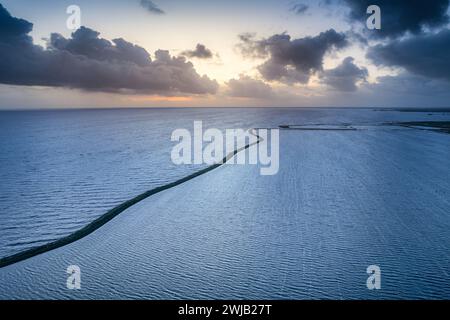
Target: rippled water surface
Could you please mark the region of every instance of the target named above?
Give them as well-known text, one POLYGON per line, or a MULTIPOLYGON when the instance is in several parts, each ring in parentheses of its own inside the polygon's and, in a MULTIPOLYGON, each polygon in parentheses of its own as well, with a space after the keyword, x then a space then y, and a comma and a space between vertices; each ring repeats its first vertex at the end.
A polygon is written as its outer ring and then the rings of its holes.
MULTIPOLYGON (((450 298, 450 201, 450 135, 411 129, 392 130, 378 129, 357 131, 282 131, 279 175, 260 177, 258 168, 250 166, 225 166, 177 187, 151 197, 129 209, 89 236, 69 245, 0 270, 0 298, 55 298, 397 298, 450 298), (84 290, 75 293, 65 288, 65 267, 73 263, 82 266, 84 290), (367 290, 365 268, 371 264, 380 264, 383 274, 383 290, 379 294, 367 290)), ((95 110, 20 112, 0 112, 0 257, 57 239, 78 229, 118 204, 144 191, 177 179, 197 170, 200 166, 175 166, 170 162, 171 132, 177 128, 192 128, 193 120, 203 120, 205 127, 230 128, 268 127, 283 124, 352 124, 362 126, 397 120, 449 120, 449 114, 340 109, 180 109, 158 110, 95 110)))

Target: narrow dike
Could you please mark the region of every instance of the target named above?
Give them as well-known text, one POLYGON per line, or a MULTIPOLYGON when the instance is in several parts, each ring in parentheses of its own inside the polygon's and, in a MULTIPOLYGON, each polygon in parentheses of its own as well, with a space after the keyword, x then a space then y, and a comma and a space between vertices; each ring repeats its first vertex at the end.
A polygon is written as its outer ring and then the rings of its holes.
POLYGON ((220 163, 215 164, 187 176, 176 181, 147 191, 137 196, 118 205, 82 228, 67 236, 52 242, 26 250, 10 256, 5 257, 0 259, 0 268, 25 260, 32 257, 72 243, 85 237, 101 227, 108 222, 121 213, 135 204, 151 196, 160 192, 174 187, 202 175, 219 167, 224 164, 232 158, 238 153, 247 149, 250 147, 259 143, 263 140, 260 136, 254 133, 254 129, 249 129, 249 133, 257 137, 257 141, 246 145, 227 154, 220 163))

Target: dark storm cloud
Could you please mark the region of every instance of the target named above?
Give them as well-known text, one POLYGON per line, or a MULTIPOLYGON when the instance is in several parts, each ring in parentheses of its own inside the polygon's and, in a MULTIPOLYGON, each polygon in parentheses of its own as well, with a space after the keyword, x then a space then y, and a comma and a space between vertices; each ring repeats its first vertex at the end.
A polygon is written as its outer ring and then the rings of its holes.
POLYGON ((207 59, 212 58, 213 54, 212 51, 207 48, 206 47, 205 45, 198 43, 200 44, 197 44, 195 49, 193 50, 187 50, 182 52, 181 54, 185 56, 190 58, 194 58, 207 59))
POLYGON ((146 50, 122 39, 116 39, 111 42, 99 37, 99 32, 83 27, 73 33, 71 38, 67 39, 58 34, 51 34, 47 49, 33 44, 32 39, 28 34, 32 29, 32 24, 24 20, 13 18, 0 4, 0 83, 6 84, 63 87, 76 88, 97 91, 115 92, 124 91, 135 93, 150 93, 166 95, 185 94, 203 94, 216 92, 219 84, 205 76, 200 76, 195 70, 192 64, 181 57, 171 57, 168 51, 156 50, 153 61, 146 50))
POLYGON ((385 45, 378 45, 369 49, 367 56, 377 65, 381 65, 393 67, 402 67, 411 73, 431 78, 445 79, 450 81, 450 30, 446 29, 436 33, 424 34, 409 38, 399 41, 391 42, 385 45))
POLYGON ((260 40, 255 40, 253 34, 244 34, 240 35, 241 42, 238 46, 243 54, 247 56, 264 57, 269 58, 257 68, 265 80, 272 81, 276 80, 286 83, 307 83, 311 75, 316 72, 322 70, 324 55, 330 51, 342 48, 348 45, 348 41, 343 33, 338 33, 333 28, 314 37, 306 37, 292 40, 290 36, 286 33, 273 35, 269 38, 260 40))
POLYGON ((305 4, 301 3, 298 3, 291 6, 290 11, 291 11, 299 15, 304 14, 309 8, 309 6, 305 4))
POLYGON ((156 5, 156 4, 149 0, 141 0, 140 2, 141 6, 145 8, 148 12, 161 15, 166 13, 156 5))
POLYGON ((29 37, 27 34, 33 29, 33 24, 25 20, 16 18, 10 16, 9 12, 0 4, 0 37, 4 42, 11 41, 28 41, 29 37))
POLYGON ((344 91, 349 92, 357 90, 357 83, 366 80, 368 73, 367 69, 363 67, 360 68, 352 62, 355 60, 351 57, 346 57, 340 65, 333 69, 326 70, 325 69, 321 75, 322 82, 340 91, 344 91))
POLYGON ((254 79, 248 76, 243 75, 238 79, 232 79, 227 83, 229 90, 228 95, 233 97, 256 98, 261 99, 273 97, 274 93, 271 87, 267 84, 260 80, 254 79))
POLYGON ((420 33, 424 27, 438 27, 446 24, 449 20, 447 13, 450 0, 434 0, 430 1, 418 0, 411 0, 407 1, 401 0, 342 0, 350 9, 350 19, 361 22, 365 24, 368 16, 366 12, 368 6, 373 5, 378 5, 381 10, 381 30, 371 30, 369 34, 381 37, 395 37, 403 34, 408 31, 414 34, 420 33))
POLYGON ((75 55, 80 55, 91 59, 103 61, 112 60, 124 62, 133 62, 140 66, 145 66, 151 64, 148 52, 144 49, 140 47, 128 42, 123 39, 115 39, 111 42, 105 39, 99 38, 100 33, 85 27, 82 27, 74 32, 69 40, 58 34, 52 33, 47 47, 52 50, 66 51, 75 55))

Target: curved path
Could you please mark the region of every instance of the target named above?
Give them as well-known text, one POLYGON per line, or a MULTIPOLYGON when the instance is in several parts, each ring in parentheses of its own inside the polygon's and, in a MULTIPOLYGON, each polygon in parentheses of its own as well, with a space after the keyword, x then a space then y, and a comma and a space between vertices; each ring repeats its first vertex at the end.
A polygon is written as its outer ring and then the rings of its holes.
POLYGON ((225 156, 221 162, 210 166, 178 180, 174 182, 149 190, 137 196, 118 205, 93 221, 84 227, 67 236, 52 242, 26 250, 10 256, 5 257, 0 259, 0 268, 13 264, 43 253, 47 252, 74 242, 90 234, 130 207, 147 198, 162 191, 172 188, 215 169, 224 164, 232 158, 238 153, 247 149, 263 141, 261 137, 255 133, 255 129, 249 129, 248 132, 257 137, 257 141, 246 145, 231 152, 225 156))
POLYGON ((448 299, 450 295, 450 255, 446 244, 450 242, 450 170, 447 159, 450 155, 450 139, 444 135, 409 129, 395 130, 382 128, 378 130, 344 131, 280 131, 280 169, 277 175, 261 176, 259 166, 226 165, 141 201, 86 237, 65 246, 0 269, 0 299, 284 299, 448 299), (374 263, 382 269, 382 290, 368 290, 366 268, 374 263), (67 268, 73 264, 81 269, 81 290, 67 289, 67 268))

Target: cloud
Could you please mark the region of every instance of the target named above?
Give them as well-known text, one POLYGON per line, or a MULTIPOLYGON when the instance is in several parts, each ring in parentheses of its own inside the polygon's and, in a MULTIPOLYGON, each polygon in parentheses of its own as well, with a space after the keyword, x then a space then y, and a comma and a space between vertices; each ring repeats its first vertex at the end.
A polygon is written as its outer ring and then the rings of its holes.
POLYGON ((266 58, 267 56, 267 52, 260 46, 258 41, 255 40, 256 34, 256 33, 245 32, 238 35, 238 38, 240 42, 236 45, 236 47, 241 53, 244 57, 255 58, 266 58))
POLYGON ((436 33, 424 34, 393 42, 384 45, 380 44, 369 49, 367 56, 377 65, 382 65, 392 67, 402 67, 411 73, 431 78, 444 79, 450 81, 450 29, 446 29, 436 33))
POLYGON ((357 82, 365 81, 368 76, 368 70, 364 67, 360 68, 353 63, 354 59, 353 57, 346 57, 340 65, 333 69, 325 70, 321 73, 320 77, 322 82, 334 88, 339 91, 349 92, 357 90, 357 82))
POLYGON ((324 57, 326 53, 342 48, 348 45, 348 41, 343 33, 338 33, 333 28, 314 37, 306 37, 292 40, 290 36, 286 33, 273 35, 269 38, 260 40, 255 40, 254 35, 246 33, 239 36, 241 42, 238 46, 244 55, 262 58, 269 58, 257 68, 265 80, 272 81, 278 81, 289 84, 296 83, 307 83, 311 75, 316 72, 322 70, 324 57))
POLYGON ((0 37, 4 42, 17 41, 22 41, 26 42, 30 39, 27 34, 32 31, 33 24, 23 19, 16 18, 10 16, 9 12, 0 4, 0 37))
POLYGON ((270 98, 274 96, 274 93, 271 86, 260 80, 257 80, 245 75, 241 75, 239 79, 232 79, 227 82, 227 85, 229 89, 228 95, 234 97, 254 98, 261 99, 270 98))
POLYGON ((165 14, 165 11, 164 11, 151 1, 149 0, 141 0, 140 2, 141 6, 145 8, 149 12, 151 13, 160 15, 165 14))
POLYGON ((375 4, 379 6, 381 10, 381 30, 371 30, 369 34, 379 37, 396 37, 408 32, 415 34, 420 33, 424 27, 437 27, 445 25, 449 22, 449 18, 447 12, 450 0, 434 0, 430 1, 418 0, 411 0, 407 1, 401 0, 342 0, 350 9, 349 16, 351 20, 360 22, 365 24, 368 16, 366 12, 368 6, 375 4))
POLYGON ((71 38, 67 39, 60 35, 55 33, 51 34, 48 44, 48 49, 56 51, 64 51, 76 55, 83 56, 90 59, 102 61, 108 61, 108 60, 124 62, 131 62, 141 66, 147 66, 151 64, 151 60, 147 51, 141 47, 128 42, 121 38, 112 40, 112 43, 106 39, 99 38, 100 33, 86 27, 82 27, 74 32, 71 38))
MULTIPOLYGON (((431 108, 448 107, 448 102, 450 99, 450 83, 444 80, 435 79, 431 79, 421 76, 411 74, 406 71, 394 76, 384 76, 378 77, 376 83, 367 83, 362 84, 359 90, 351 95, 341 102, 345 105, 362 105, 374 107, 403 107, 414 108, 412 107, 431 108)), ((339 97, 335 96, 332 101, 339 101, 339 97)))
POLYGON ((58 34, 51 34, 47 49, 34 45, 32 39, 28 34, 32 29, 32 24, 24 20, 12 17, 0 4, 0 83, 16 85, 62 87, 83 89, 94 91, 140 93, 166 95, 189 94, 201 94, 216 93, 218 86, 217 82, 198 74, 191 63, 186 61, 184 57, 172 57, 166 50, 157 50, 153 61, 146 50, 123 39, 116 39, 111 42, 99 37, 99 32, 83 27, 72 33, 72 37, 67 39, 58 34))
POLYGON ((298 4, 294 4, 289 10, 299 15, 304 14, 309 8, 309 6, 305 4, 301 3, 296 3, 298 4))
POLYGON ((437 79, 431 79, 406 72, 403 72, 395 76, 386 76, 378 77, 376 83, 370 84, 366 84, 366 86, 375 92, 381 95, 390 95, 394 94, 402 97, 406 100, 412 96, 436 97, 440 96, 450 98, 450 83, 446 81, 437 79))
POLYGON ((181 55, 183 55, 190 58, 194 58, 207 59, 212 58, 213 55, 212 51, 205 47, 205 45, 198 43, 200 44, 197 44, 195 49, 193 50, 187 50, 182 52, 181 55))

